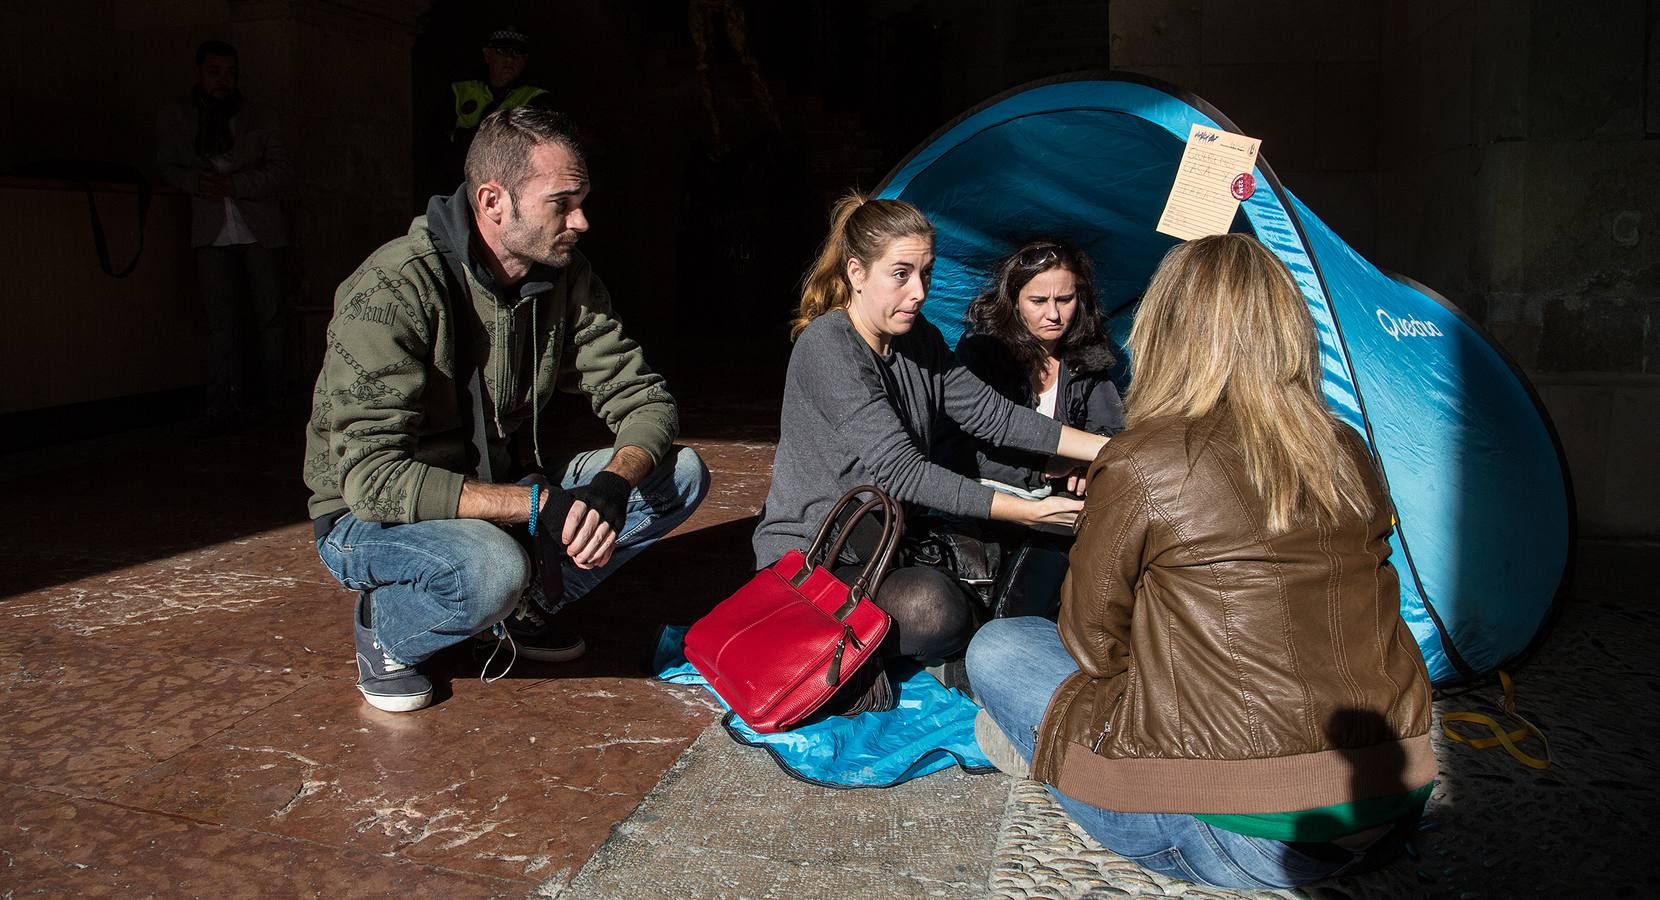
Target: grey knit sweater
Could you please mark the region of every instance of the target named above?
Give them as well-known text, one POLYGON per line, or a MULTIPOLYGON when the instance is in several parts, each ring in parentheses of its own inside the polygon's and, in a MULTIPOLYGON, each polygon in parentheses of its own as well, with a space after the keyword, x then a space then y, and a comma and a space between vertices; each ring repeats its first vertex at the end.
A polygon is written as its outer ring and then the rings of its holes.
POLYGON ((789 362, 771 485, 753 542, 757 569, 771 564, 792 548, 804 549, 834 501, 848 489, 872 482, 906 504, 969 517, 988 518, 993 490, 930 461, 942 418, 950 418, 965 432, 997 445, 1053 454, 1060 441, 1058 422, 1010 402, 959 365, 937 329, 920 316, 910 332, 894 339, 886 356, 878 354, 857 334, 846 312, 838 309, 814 320, 798 338, 789 362))

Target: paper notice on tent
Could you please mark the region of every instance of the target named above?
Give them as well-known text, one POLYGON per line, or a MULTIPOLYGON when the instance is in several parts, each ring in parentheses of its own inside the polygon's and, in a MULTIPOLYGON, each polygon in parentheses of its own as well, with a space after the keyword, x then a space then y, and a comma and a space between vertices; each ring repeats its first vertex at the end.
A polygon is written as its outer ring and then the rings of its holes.
POLYGON ((1171 190, 1157 226, 1157 231, 1184 240, 1227 233, 1241 201, 1248 199, 1257 189, 1253 173, 1261 140, 1198 124, 1193 124, 1171 190))

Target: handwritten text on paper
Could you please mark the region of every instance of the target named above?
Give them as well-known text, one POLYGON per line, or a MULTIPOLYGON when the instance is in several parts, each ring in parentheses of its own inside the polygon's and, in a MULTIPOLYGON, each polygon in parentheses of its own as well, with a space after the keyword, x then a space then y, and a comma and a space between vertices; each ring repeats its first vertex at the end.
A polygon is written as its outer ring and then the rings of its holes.
POLYGON ((1228 232, 1240 201, 1235 193, 1251 193, 1237 190, 1241 184, 1248 183, 1254 192, 1254 178, 1240 183, 1239 175, 1250 175, 1254 169, 1261 140, 1197 124, 1193 124, 1176 176, 1157 227, 1157 231, 1185 240, 1228 232))

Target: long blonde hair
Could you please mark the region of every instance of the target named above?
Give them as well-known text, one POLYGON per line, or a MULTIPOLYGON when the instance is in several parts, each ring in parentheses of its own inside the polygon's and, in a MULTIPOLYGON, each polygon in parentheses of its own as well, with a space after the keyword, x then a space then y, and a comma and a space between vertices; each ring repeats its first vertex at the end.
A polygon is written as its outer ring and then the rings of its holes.
POLYGON ((792 323, 791 340, 795 339, 813 319, 832 310, 845 308, 851 303, 852 289, 846 273, 847 260, 857 258, 866 269, 872 266, 891 241, 905 237, 923 237, 932 242, 936 230, 917 208, 903 201, 879 199, 873 200, 856 191, 850 191, 835 204, 831 211, 829 231, 816 259, 803 280, 798 314, 792 323))
POLYGON ((1128 425, 1163 416, 1201 417, 1216 411, 1234 424, 1247 475, 1268 506, 1267 527, 1276 534, 1302 524, 1333 526, 1348 514, 1368 517, 1375 511, 1360 470, 1339 439, 1340 423, 1325 404, 1320 388, 1321 368, 1313 321, 1302 295, 1285 264, 1254 239, 1239 233, 1196 239, 1174 247, 1159 264, 1136 314, 1128 342, 1134 373, 1126 401, 1128 425))

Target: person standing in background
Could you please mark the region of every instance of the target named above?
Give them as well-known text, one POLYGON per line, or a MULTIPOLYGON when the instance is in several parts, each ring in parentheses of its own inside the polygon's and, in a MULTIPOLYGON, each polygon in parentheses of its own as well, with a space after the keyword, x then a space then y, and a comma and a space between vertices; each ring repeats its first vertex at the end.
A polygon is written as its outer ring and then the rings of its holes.
POLYGON ((234 46, 212 39, 197 47, 194 90, 163 107, 157 121, 157 158, 164 180, 192 196, 192 244, 209 327, 211 362, 206 422, 215 428, 235 427, 281 406, 288 394, 291 367, 286 353, 289 319, 284 288, 284 253, 290 242, 281 197, 294 184, 295 172, 268 109, 245 102, 238 88, 239 58, 234 46))
POLYGON ((546 106, 550 95, 543 89, 523 82, 531 61, 531 43, 527 34, 516 25, 500 25, 487 34, 482 46, 483 77, 453 82, 450 87, 453 98, 453 119, 449 129, 450 152, 449 179, 443 184, 434 187, 444 193, 450 193, 461 178, 465 158, 473 137, 484 118, 499 109, 511 109, 533 104, 546 106))

